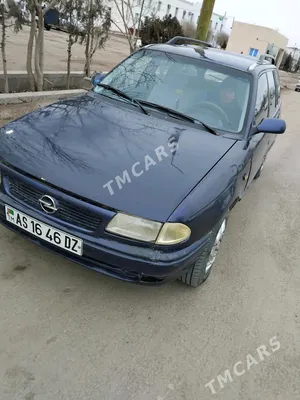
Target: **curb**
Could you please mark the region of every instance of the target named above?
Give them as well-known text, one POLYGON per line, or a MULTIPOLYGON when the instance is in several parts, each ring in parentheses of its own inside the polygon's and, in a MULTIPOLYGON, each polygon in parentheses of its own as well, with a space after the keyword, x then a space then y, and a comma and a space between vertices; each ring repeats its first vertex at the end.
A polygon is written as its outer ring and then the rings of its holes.
POLYGON ((63 90, 49 91, 33 92, 11 93, 5 94, 7 93, 0 93, 0 105, 16 104, 29 103, 41 100, 47 99, 51 99, 55 100, 62 99, 79 95, 86 93, 86 90, 82 89, 77 89, 73 90, 63 90))

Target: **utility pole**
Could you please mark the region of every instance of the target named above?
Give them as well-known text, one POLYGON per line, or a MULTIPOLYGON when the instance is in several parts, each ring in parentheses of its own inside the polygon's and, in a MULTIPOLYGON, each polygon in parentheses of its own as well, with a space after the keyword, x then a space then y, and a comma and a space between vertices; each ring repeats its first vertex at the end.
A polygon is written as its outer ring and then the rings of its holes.
POLYGON ((200 15, 198 19, 196 38, 197 39, 205 41, 206 39, 213 10, 215 2, 215 0, 203 0, 200 15))
POLYGON ((141 21, 143 13, 144 6, 145 0, 142 0, 141 8, 138 21, 137 34, 140 38, 140 32, 139 34, 140 29, 141 21))

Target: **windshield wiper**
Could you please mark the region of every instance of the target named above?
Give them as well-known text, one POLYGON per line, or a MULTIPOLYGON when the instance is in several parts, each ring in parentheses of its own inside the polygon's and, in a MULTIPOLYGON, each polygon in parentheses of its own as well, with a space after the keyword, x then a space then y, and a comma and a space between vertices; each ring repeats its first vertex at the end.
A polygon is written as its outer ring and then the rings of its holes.
POLYGON ((144 113, 144 114, 149 115, 148 111, 141 105, 139 101, 131 97, 125 93, 120 90, 115 88, 112 86, 99 82, 98 84, 97 82, 97 86, 99 86, 111 91, 118 95, 118 96, 128 100, 129 101, 133 104, 137 105, 144 113))
POLYGON ((218 136, 219 134, 211 127, 205 123, 199 120, 182 113, 173 109, 154 103, 142 100, 139 100, 139 102, 147 106, 152 107, 165 112, 170 116, 176 118, 184 120, 191 122, 191 123, 200 124, 209 132, 213 134, 218 136))

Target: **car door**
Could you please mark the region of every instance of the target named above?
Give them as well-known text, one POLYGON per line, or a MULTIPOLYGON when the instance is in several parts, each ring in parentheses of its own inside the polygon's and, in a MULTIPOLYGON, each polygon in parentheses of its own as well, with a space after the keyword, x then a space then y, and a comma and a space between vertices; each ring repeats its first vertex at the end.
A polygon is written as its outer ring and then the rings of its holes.
MULTIPOLYGON (((268 149, 268 143, 270 134, 263 133, 259 133, 254 135, 250 138, 249 145, 249 149, 252 154, 252 161, 250 175, 248 180, 248 184, 252 181, 265 159, 268 149)), ((260 124, 264 118, 268 118, 269 114, 270 99, 269 92, 269 86, 268 82, 267 73, 263 72, 258 78, 257 87, 254 119, 253 123, 255 126, 260 124)))

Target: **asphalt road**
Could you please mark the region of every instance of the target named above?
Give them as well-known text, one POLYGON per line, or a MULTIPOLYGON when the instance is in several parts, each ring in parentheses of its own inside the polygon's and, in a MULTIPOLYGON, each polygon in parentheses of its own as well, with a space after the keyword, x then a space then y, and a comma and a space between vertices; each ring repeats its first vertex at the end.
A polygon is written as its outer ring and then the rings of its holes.
POLYGON ((300 93, 285 92, 283 115, 288 125, 288 132, 278 138, 268 158, 264 171, 232 213, 219 256, 209 280, 199 289, 191 289, 178 282, 157 288, 141 287, 120 282, 85 269, 37 247, 4 228, 0 229, 0 400, 51 400, 207 400, 211 399, 240 400, 294 400, 300 398, 300 262, 299 228, 300 224, 299 202, 300 190, 300 138, 299 125, 300 93), (206 384, 214 379, 210 388, 206 384))

